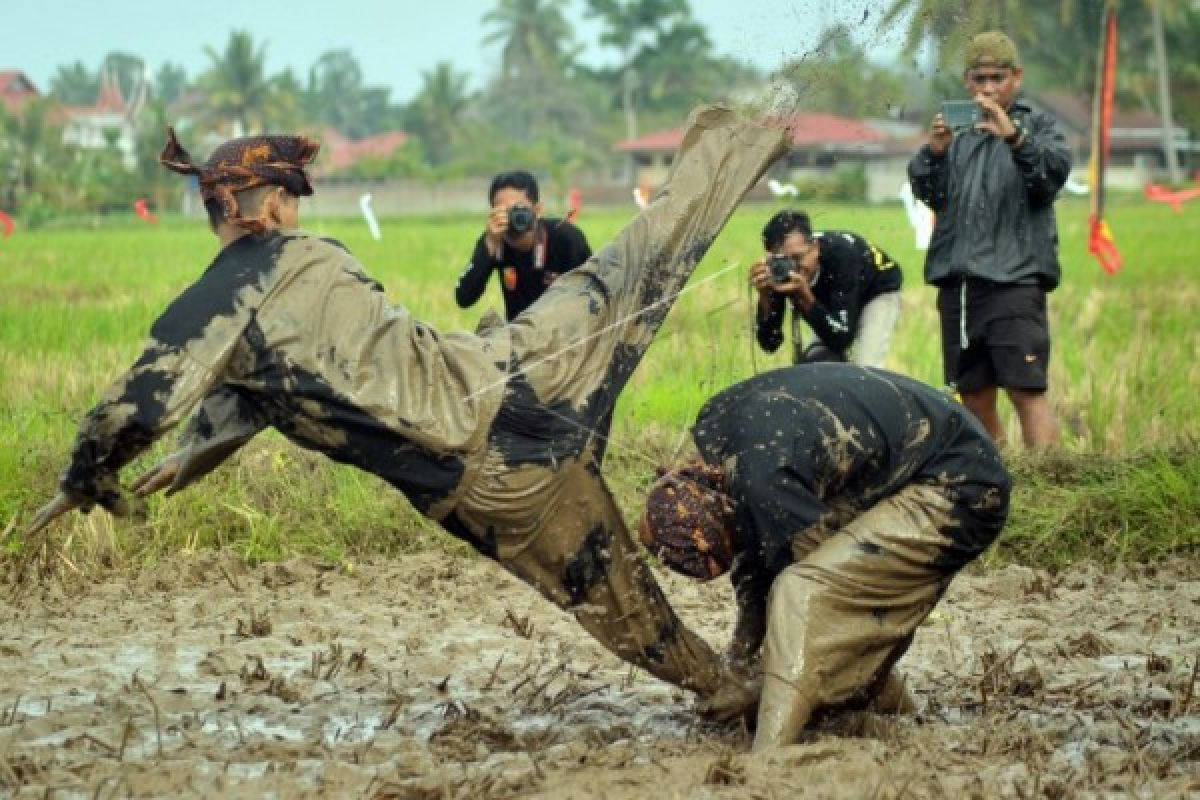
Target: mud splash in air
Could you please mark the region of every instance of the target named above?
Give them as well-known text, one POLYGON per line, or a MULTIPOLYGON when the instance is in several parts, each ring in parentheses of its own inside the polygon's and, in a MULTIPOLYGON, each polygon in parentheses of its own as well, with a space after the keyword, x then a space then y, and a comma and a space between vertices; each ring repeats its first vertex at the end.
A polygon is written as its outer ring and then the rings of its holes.
MULTIPOLYGON (((1200 688, 1196 683, 1196 631, 1200 629, 1200 567, 1107 574, 1083 567, 1055 577, 1019 567, 960 577, 899 666, 920 706, 915 716, 841 715, 825 720, 799 744, 764 757, 749 756, 745 731, 705 724, 691 712, 691 697, 619 662, 561 612, 491 562, 430 554, 356 566, 351 574, 304 561, 246 569, 212 555, 177 558, 148 573, 88 587, 54 587, 0 600, 0 794, 14 797, 202 794, 212 796, 506 797, 786 796, 802 789, 833 797, 890 796, 1075 796, 1084 792, 1180 796, 1200 789, 1200 688)), ((658 575, 686 623, 719 649, 727 643, 735 608, 727 586, 658 575)))

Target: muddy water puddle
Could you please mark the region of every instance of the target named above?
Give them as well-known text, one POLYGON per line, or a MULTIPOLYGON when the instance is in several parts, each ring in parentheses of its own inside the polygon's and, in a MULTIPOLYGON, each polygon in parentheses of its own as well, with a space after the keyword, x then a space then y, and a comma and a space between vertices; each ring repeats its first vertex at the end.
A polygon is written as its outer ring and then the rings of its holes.
MULTIPOLYGON (((149 573, 84 587, 49 587, 0 600, 0 796, 26 796, 401 797, 785 797, 801 788, 817 796, 1106 796, 1116 792, 1179 797, 1200 791, 1200 690, 1195 682, 1200 643, 1200 585, 1195 567, 1116 574, 1085 568, 1054 577, 1018 567, 961 577, 900 666, 919 701, 919 713, 899 718, 847 714, 826 721, 799 744, 770 755, 750 755, 745 729, 710 725, 691 713, 691 697, 617 661, 560 612, 491 563, 430 554, 357 566, 352 575, 303 562, 247 569, 213 554, 183 558, 149 573)), ((682 617, 719 648, 727 641, 734 613, 729 589, 660 576, 682 617)))

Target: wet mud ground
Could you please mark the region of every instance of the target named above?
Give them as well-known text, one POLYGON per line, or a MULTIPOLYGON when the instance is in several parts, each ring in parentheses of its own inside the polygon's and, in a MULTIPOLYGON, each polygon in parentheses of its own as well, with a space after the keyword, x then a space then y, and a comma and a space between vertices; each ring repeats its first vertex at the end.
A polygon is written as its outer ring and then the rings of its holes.
MULTIPOLYGON (((618 662, 559 611, 490 562, 433 553, 338 568, 308 561, 254 567, 211 553, 177 557, 150 570, 101 582, 6 590, 0 602, 0 797, 120 797, 131 796, 461 798, 506 797, 585 798, 981 797, 1200 797, 1200 563, 1106 571, 1083 565, 1057 575, 1017 567, 962 575, 900 665, 921 709, 901 718, 850 712, 829 718, 799 744, 768 755, 750 755, 745 729, 704 724, 690 711, 690 697, 618 662)), ((664 574, 661 578, 682 616, 719 648, 732 626, 732 598, 725 581, 702 586, 664 574)))

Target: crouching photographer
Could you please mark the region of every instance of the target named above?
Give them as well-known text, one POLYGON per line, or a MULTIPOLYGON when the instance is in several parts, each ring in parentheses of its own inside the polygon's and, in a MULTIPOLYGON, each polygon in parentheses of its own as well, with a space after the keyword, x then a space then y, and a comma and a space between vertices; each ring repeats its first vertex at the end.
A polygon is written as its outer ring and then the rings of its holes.
POLYGON ((472 257, 456 286, 456 301, 461 308, 471 307, 481 297, 493 272, 499 272, 505 307, 505 317, 509 322, 531 305, 558 276, 579 266, 591 257, 591 249, 583 233, 571 223, 562 219, 543 217, 537 181, 529 172, 519 170, 499 174, 492 181, 488 195, 490 209, 485 230, 477 242, 472 257))
POLYGON ((839 231, 813 231, 808 215, 802 211, 780 211, 769 220, 762 233, 766 257, 750 266, 750 282, 759 292, 756 316, 756 336, 761 347, 768 352, 776 352, 783 340, 782 326, 789 299, 792 306, 793 364, 848 360, 864 366, 882 366, 889 350, 900 309, 901 270, 898 264, 880 249, 855 233, 839 231), (805 348, 799 323, 802 319, 812 330, 816 339, 805 348))

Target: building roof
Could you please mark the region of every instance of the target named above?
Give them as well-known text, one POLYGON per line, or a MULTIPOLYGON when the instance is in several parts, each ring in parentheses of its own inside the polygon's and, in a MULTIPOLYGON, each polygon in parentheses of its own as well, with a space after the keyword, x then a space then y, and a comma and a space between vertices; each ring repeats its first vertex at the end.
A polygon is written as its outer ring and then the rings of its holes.
MULTIPOLYGON (((826 113, 797 113, 777 121, 792 132, 792 148, 851 149, 865 147, 878 147, 888 140, 888 136, 866 122, 826 113)), ((678 149, 683 139, 684 127, 650 133, 633 139, 628 139, 617 143, 614 149, 624 152, 672 152, 678 149)))
MULTIPOLYGON (((1159 115, 1144 109, 1128 109, 1114 108, 1112 124, 1112 145, 1114 149, 1160 148, 1162 144, 1162 127, 1159 115)), ((1090 97, 1062 92, 1046 92, 1033 99, 1033 104, 1050 112, 1079 144, 1086 144, 1091 130, 1092 102, 1090 97)), ((1186 129, 1177 124, 1172 127, 1176 138, 1186 138, 1186 129)))
POLYGON ((40 96, 40 92, 23 72, 18 70, 0 70, 0 101, 9 112, 15 112, 30 100, 40 96))
POLYGON ((407 133, 400 131, 390 131, 355 140, 347 137, 335 129, 327 128, 319 136, 322 147, 320 172, 335 172, 350 167, 366 158, 387 158, 406 143, 409 137, 407 133))

